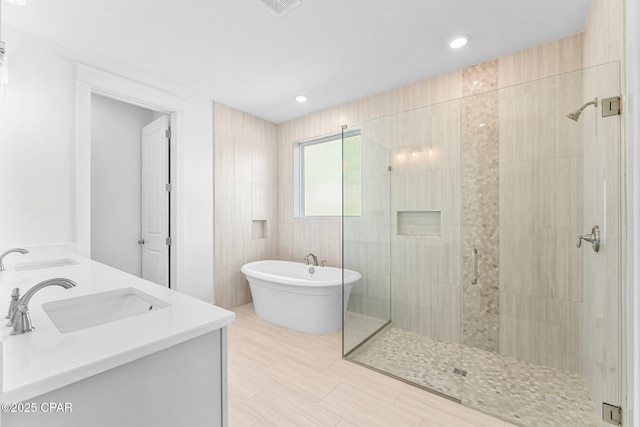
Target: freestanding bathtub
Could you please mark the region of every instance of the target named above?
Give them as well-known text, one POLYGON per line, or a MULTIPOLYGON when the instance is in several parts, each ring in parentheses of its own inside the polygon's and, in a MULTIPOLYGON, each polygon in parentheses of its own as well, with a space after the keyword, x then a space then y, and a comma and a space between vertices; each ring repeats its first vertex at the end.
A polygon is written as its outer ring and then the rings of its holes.
MULTIPOLYGON (((254 303, 254 308, 257 316, 269 322, 303 332, 320 334, 336 331, 342 327, 343 306, 342 301, 342 269, 333 267, 310 266, 302 263, 272 260, 265 260, 246 263, 241 268, 249 283, 254 303)), ((348 303, 349 296, 355 282, 361 278, 361 274, 355 271, 344 269, 345 308, 348 303)))

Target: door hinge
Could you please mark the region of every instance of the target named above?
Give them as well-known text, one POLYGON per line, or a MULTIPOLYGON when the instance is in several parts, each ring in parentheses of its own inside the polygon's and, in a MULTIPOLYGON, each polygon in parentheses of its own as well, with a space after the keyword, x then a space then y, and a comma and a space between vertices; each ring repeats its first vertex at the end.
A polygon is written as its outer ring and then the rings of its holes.
POLYGON ((453 371, 454 374, 459 375, 466 377, 467 376, 467 372, 468 371, 457 368, 454 368, 453 371))
POLYGON ((167 237, 165 240, 166 245, 169 246, 172 244, 172 240, 171 237, 167 237))
POLYGON ((167 192, 171 192, 172 191, 172 187, 171 183, 167 183, 166 185, 165 183, 165 189, 167 192))
POLYGON ((602 117, 606 117, 614 115, 621 115, 620 97, 616 96, 608 98, 602 100, 602 117))
POLYGON ((602 407, 602 416, 604 421, 610 424, 617 425, 621 425, 622 419, 622 410, 620 406, 617 406, 606 403, 603 402, 602 407))
POLYGON ((392 166, 388 166, 388 171, 391 172, 392 170, 392 166))
POLYGON ((171 130, 170 128, 165 131, 165 137, 168 139, 172 138, 171 137, 171 130))

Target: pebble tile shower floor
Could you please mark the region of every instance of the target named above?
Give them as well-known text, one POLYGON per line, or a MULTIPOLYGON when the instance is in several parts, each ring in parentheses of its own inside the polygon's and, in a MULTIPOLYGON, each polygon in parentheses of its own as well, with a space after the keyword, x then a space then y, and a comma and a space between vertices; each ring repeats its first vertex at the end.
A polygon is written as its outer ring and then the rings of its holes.
POLYGON ((457 344, 440 341, 415 333, 396 328, 391 325, 349 355, 351 359, 461 400, 464 404, 489 413, 497 414, 513 423, 525 426, 601 426, 598 415, 592 406, 591 399, 584 380, 580 375, 533 364, 487 351, 471 348, 464 348, 457 344), (465 376, 454 373, 455 368, 467 371, 465 376))

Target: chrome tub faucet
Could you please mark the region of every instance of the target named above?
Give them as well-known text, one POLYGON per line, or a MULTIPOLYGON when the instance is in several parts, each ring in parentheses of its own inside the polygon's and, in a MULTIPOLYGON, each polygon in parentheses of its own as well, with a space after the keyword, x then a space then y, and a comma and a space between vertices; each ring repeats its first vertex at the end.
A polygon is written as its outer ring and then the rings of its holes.
POLYGON ((319 266, 317 256, 312 253, 308 253, 304 258, 308 266, 309 264, 310 266, 310 256, 313 260, 313 266, 319 266))
POLYGON ((306 261, 308 266, 310 263, 310 256, 313 260, 313 266, 319 266, 317 256, 312 253, 308 253, 304 258, 306 261))

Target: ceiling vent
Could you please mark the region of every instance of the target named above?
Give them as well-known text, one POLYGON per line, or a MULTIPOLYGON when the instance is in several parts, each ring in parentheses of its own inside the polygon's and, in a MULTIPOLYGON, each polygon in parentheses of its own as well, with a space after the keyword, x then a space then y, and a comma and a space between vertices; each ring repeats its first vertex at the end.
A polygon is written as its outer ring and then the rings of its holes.
POLYGON ((281 17, 295 8, 301 3, 300 0, 258 0, 258 2, 262 4, 269 10, 277 16, 281 17))

